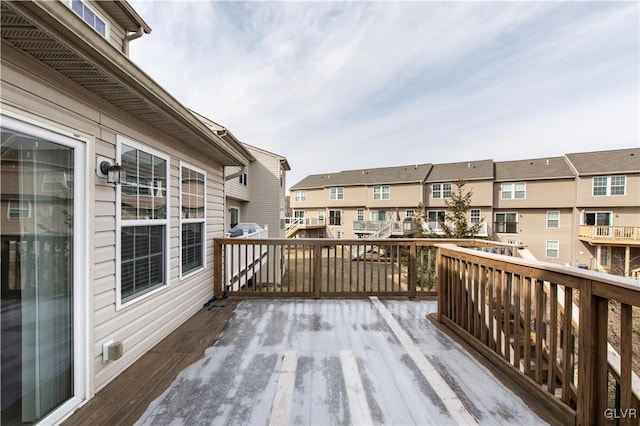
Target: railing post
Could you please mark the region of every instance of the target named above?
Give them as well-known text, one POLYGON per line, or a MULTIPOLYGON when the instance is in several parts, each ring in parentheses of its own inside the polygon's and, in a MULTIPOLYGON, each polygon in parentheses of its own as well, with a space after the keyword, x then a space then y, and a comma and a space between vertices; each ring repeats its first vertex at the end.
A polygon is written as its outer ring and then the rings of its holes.
POLYGON ((313 277, 314 299, 321 299, 321 246, 319 241, 314 244, 314 266, 313 277))
POLYGON ((408 283, 409 299, 415 299, 416 295, 417 268, 417 245, 415 241, 410 242, 408 269, 408 283))
POLYGON ((222 267, 223 263, 222 260, 222 256, 223 246, 218 240, 214 238, 214 248, 213 252, 214 260, 214 278, 213 293, 214 297, 219 298, 222 294, 222 289, 223 285, 222 280, 222 267))
POLYGON ((578 389, 577 423, 581 425, 601 424, 605 421, 604 413, 606 408, 608 387, 607 382, 608 367, 607 352, 608 301, 592 294, 592 281, 584 279, 580 287, 580 319, 578 361, 579 368, 578 389))
POLYGON ((447 277, 445 269, 444 258, 441 253, 441 248, 434 246, 436 250, 436 263, 438 271, 437 276, 437 298, 438 302, 437 307, 437 318, 438 322, 442 322, 442 317, 444 313, 446 316, 445 307, 446 300, 445 297, 445 293, 447 290, 447 285, 446 283, 447 277))

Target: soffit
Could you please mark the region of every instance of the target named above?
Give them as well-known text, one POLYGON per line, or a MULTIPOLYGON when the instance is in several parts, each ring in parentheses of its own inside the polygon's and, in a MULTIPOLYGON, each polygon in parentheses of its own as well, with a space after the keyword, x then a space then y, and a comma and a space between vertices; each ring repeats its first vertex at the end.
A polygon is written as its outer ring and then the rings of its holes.
POLYGON ((0 31, 3 39, 131 116, 193 147, 226 165, 237 165, 247 163, 235 148, 227 146, 186 109, 105 40, 88 28, 69 28, 70 25, 86 25, 82 20, 78 19, 68 7, 57 2, 44 2, 37 4, 30 2, 4 2, 0 3, 0 31), (61 40, 63 35, 82 40, 86 45, 76 45, 69 39, 61 40), (66 22, 58 20, 64 15, 66 22), (58 16, 50 14, 54 9, 58 16), (91 46, 99 45, 100 49, 91 46))

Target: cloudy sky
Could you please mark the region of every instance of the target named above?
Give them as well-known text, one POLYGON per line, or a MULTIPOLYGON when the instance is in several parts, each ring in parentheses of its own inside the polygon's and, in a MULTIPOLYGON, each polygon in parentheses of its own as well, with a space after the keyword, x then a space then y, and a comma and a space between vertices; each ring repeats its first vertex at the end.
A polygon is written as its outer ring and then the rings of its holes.
POLYGON ((362 168, 489 159, 500 161, 561 155, 568 152, 640 147, 640 4, 636 2, 270 2, 132 1, 133 6, 154 30, 131 44, 131 58, 181 103, 230 129, 240 140, 287 157, 292 169, 288 176, 288 188, 309 174, 362 168))

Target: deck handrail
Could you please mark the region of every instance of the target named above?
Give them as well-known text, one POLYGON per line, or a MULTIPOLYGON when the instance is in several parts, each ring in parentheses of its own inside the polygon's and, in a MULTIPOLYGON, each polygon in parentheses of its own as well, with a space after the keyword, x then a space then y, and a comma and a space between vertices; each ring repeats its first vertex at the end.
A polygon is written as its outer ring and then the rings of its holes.
POLYGON ((590 225, 580 225, 578 236, 581 238, 595 241, 601 240, 630 241, 640 241, 640 227, 636 226, 612 226, 590 225))
POLYGON ((640 305, 640 286, 633 280, 570 267, 479 252, 450 245, 439 245, 438 250, 438 319, 491 359, 508 374, 533 392, 540 395, 563 423, 591 424, 604 422, 611 396, 608 388, 609 360, 608 325, 609 301, 619 303, 621 315, 620 324, 621 348, 618 373, 612 375, 619 390, 614 412, 637 416, 638 399, 634 392, 634 376, 632 366, 632 308, 640 305), (575 300, 579 306, 579 321, 575 322, 573 310, 575 300), (559 308, 557 301, 562 293, 564 300, 564 310, 559 308), (578 339, 577 347, 574 341, 576 334, 578 339), (485 326, 488 317, 491 325, 485 326))

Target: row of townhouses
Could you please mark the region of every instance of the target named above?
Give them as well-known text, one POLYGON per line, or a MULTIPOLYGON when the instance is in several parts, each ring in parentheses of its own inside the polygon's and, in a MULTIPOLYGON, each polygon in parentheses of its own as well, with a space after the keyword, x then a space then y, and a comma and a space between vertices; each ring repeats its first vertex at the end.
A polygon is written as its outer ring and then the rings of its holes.
POLYGON ((1 66, 0 72, 2 292, 1 317, 2 389, 2 425, 40 422, 53 425, 64 419, 202 307, 213 295, 213 237, 223 237, 235 223, 242 221, 267 225, 269 237, 285 236, 279 220, 284 215, 287 162, 286 158, 240 142, 228 129, 186 108, 129 59, 129 44, 152 30, 127 1, 1 1, 1 66))
POLYGON ((441 164, 426 164, 346 171, 308 176, 292 186, 290 202, 293 218, 290 222, 300 224, 291 230, 290 236, 306 237, 358 238, 403 235, 402 221, 413 216, 421 204, 430 230, 435 234, 440 233, 439 218, 443 218, 457 182, 464 181, 464 190, 473 192, 468 223, 483 223, 479 236, 504 242, 525 244, 538 260, 599 270, 640 279, 640 148, 567 154, 563 156, 500 162, 488 160, 441 164), (398 226, 390 229, 388 222, 395 222, 398 226), (382 228, 390 230, 382 236, 379 232, 382 228))

